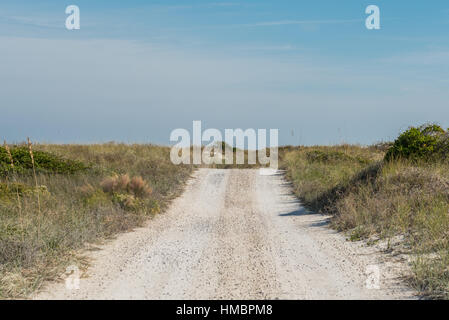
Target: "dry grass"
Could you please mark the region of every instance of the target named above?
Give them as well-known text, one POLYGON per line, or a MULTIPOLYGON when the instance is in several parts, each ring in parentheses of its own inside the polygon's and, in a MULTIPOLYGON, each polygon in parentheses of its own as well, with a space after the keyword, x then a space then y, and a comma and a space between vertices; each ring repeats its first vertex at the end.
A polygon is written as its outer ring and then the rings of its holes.
POLYGON ((123 175, 114 176, 105 178, 100 184, 104 192, 112 194, 117 193, 132 193, 134 196, 144 198, 149 197, 152 193, 152 189, 144 179, 140 176, 136 176, 130 179, 128 174, 121 174, 123 175))
MULTIPOLYGON (((111 143, 98 145, 32 145, 30 152, 39 153, 44 160, 46 154, 54 154, 61 158, 79 161, 87 165, 85 169, 61 173, 54 173, 49 170, 22 170, 7 171, 0 179, 0 298, 12 298, 25 297, 41 286, 44 281, 62 273, 66 266, 74 262, 81 263, 75 252, 87 243, 93 243, 112 236, 117 233, 131 230, 167 206, 169 201, 180 193, 184 183, 191 173, 192 166, 176 166, 171 163, 169 157, 169 148, 149 145, 128 145, 111 143)), ((39 158, 35 158, 36 166, 40 169, 39 158)), ((10 146, 14 156, 15 147, 10 146)))
POLYGON ((384 148, 367 148, 343 145, 345 146, 294 148, 285 151, 283 155, 283 165, 294 185, 296 194, 303 199, 304 203, 315 211, 333 214, 332 225, 336 229, 348 232, 353 240, 374 237, 385 239, 400 236, 404 240, 400 244, 401 248, 416 258, 413 263, 414 276, 410 280, 412 285, 423 294, 438 298, 449 298, 449 162, 418 163, 402 160, 383 162, 384 148))
MULTIPOLYGON (((48 168, 55 168, 57 174, 39 167, 34 176, 31 165, 21 172, 14 164, 9 148, 5 148, 8 170, 1 168, 5 173, 0 179, 0 296, 6 298, 25 297, 38 288, 47 279, 53 278, 72 262, 81 263, 74 252, 85 245, 131 229, 166 207, 169 200, 179 194, 183 183, 190 174, 192 166, 175 166, 169 160, 169 148, 149 145, 128 145, 111 143, 98 145, 34 145, 32 151, 49 153, 75 161, 67 168, 49 164, 48 168)), ((413 263, 414 275, 410 283, 422 293, 437 298, 449 298, 449 162, 417 163, 402 161, 382 162, 388 145, 380 145, 367 148, 349 145, 331 147, 282 147, 279 151, 280 163, 293 183, 297 195, 313 210, 333 214, 332 227, 348 232, 353 240, 374 237, 388 239, 400 235, 403 240, 400 247, 416 257, 413 263)), ((258 167, 247 165, 217 165, 214 167, 258 167)))

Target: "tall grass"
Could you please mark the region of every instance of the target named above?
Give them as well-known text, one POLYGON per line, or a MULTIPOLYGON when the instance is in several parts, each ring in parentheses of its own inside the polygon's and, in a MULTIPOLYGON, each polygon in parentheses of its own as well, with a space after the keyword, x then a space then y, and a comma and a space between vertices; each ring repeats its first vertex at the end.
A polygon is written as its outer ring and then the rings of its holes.
POLYGON ((63 272, 68 263, 84 264, 76 252, 87 244, 92 243, 132 229, 166 208, 170 200, 177 196, 181 191, 192 170, 190 166, 176 166, 171 163, 169 157, 169 148, 150 145, 130 145, 109 143, 96 145, 55 145, 33 144, 27 161, 23 155, 21 146, 8 146, 4 148, 5 154, 18 155, 18 162, 0 175, 0 298, 27 297, 30 293, 39 288, 46 279, 52 279, 63 272), (132 177, 123 189, 105 190, 102 184, 109 179, 120 176, 132 177), (30 162, 32 152, 35 163, 34 171, 30 162))
POLYGON ((449 298, 449 165, 447 161, 420 162, 402 159, 391 161, 383 161, 385 152, 381 149, 345 145, 333 147, 311 147, 288 150, 283 157, 283 165, 287 170, 287 174, 294 184, 296 194, 303 199, 305 204, 316 211, 331 214, 331 222, 333 227, 339 230, 348 232, 353 240, 376 237, 388 240, 396 238, 404 239, 395 245, 415 258, 412 265, 413 275, 409 282, 423 294, 438 298, 449 298))
MULTIPOLYGON (((31 141, 29 137, 27 137, 27 142, 30 156, 32 165, 32 169, 36 191, 38 188, 38 184, 35 166, 34 153, 33 155, 32 145, 31 141)), ((40 238, 41 226, 40 228, 41 218, 41 207, 40 196, 40 192, 35 192, 37 198, 38 210, 38 226, 37 233, 38 239, 40 238)))

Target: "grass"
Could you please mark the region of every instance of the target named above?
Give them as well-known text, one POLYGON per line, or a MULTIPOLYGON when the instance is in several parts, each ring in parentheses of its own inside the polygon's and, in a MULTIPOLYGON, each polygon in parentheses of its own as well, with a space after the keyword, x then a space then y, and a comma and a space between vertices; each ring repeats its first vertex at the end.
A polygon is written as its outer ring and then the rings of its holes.
MULTIPOLYGON (((34 171, 30 151, 26 145, 0 147, 0 298, 15 298, 26 297, 42 285, 45 280, 54 278, 70 264, 84 265, 76 253, 78 249, 141 225, 144 221, 166 208, 168 202, 180 193, 184 182, 193 170, 193 166, 172 164, 169 157, 169 148, 150 145, 130 145, 109 143, 98 145, 33 145, 34 171)), ((403 159, 384 160, 390 144, 367 147, 353 145, 302 147, 287 146, 279 148, 279 162, 293 184, 295 192, 311 210, 332 215, 332 227, 348 233, 353 240, 368 239, 374 237, 388 240, 399 236, 402 242, 393 244, 415 257, 412 263, 413 275, 409 281, 420 293, 435 298, 449 298, 449 163, 447 159, 436 161, 415 161, 403 159)), ((223 165, 210 165, 217 168, 237 168, 260 167, 260 165, 223 165)), ((249 155, 245 152, 245 161, 249 155)))
POLYGON ((167 207, 168 203, 181 192, 184 183, 192 171, 192 166, 176 166, 171 163, 169 156, 169 148, 150 145, 130 145, 109 143, 98 145, 33 145, 32 149, 35 165, 35 175, 28 145, 0 147, 0 298, 24 298, 40 287, 45 280, 55 278, 70 264, 83 264, 76 252, 90 243, 94 243, 138 226, 151 217, 167 207), (14 161, 12 168, 9 153, 14 161))
POLYGON ((427 162, 396 159, 391 161, 384 161, 386 147, 365 147, 345 145, 331 147, 310 147, 284 148, 281 152, 281 164, 287 171, 287 176, 293 183, 295 192, 307 206, 315 211, 332 215, 331 225, 338 230, 348 232, 352 240, 367 239, 374 236, 383 239, 389 240, 396 236, 403 239, 400 243, 401 248, 415 258, 412 264, 413 275, 409 283, 422 294, 435 298, 449 298, 449 164, 447 160, 427 162))

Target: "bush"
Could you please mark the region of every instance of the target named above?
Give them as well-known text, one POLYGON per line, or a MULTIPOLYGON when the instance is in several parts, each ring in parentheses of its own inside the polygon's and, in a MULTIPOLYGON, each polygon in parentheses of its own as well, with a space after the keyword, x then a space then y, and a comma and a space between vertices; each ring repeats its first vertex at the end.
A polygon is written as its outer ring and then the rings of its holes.
MULTIPOLYGON (((88 169, 88 166, 79 161, 65 159, 44 151, 33 150, 36 171, 46 173, 72 174, 76 172, 88 169)), ((15 147, 10 149, 14 164, 14 170, 19 173, 24 173, 32 169, 32 162, 28 148, 23 146, 19 147, 15 147)), ((0 175, 5 175, 12 170, 10 159, 6 150, 4 147, 0 147, 0 175)))
POLYGON ((400 135, 395 141, 392 147, 389 148, 385 156, 385 160, 389 161, 390 160, 401 158, 413 160, 428 160, 440 158, 448 154, 449 153, 448 134, 440 126, 433 124, 429 125, 425 125, 418 127, 411 127, 400 135))

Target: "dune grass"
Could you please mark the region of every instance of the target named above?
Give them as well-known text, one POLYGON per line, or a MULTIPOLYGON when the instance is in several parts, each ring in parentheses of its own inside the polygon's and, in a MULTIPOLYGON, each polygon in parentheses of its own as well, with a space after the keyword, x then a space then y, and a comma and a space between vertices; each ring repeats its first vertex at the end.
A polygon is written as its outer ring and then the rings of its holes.
POLYGON ((192 166, 172 165, 169 156, 169 148, 150 145, 130 145, 109 143, 98 145, 32 145, 35 164, 35 176, 33 172, 28 146, 24 145, 4 147, 0 148, 0 165, 2 169, 0 179, 0 298, 24 298, 40 287, 45 280, 52 279, 62 273, 69 264, 84 265, 75 251, 89 243, 93 243, 131 229, 142 224, 147 219, 165 209, 169 201, 180 193, 184 183, 190 175, 192 166), (14 162, 14 168, 10 163, 10 154, 14 162))
MULTIPOLYGON (((166 207, 169 201, 179 194, 193 167, 188 165, 173 165, 169 159, 170 148, 150 145, 130 145, 109 143, 98 145, 33 145, 35 164, 35 176, 27 145, 0 147, 0 298, 15 298, 26 297, 41 286, 45 280, 54 278, 63 272, 66 266, 74 263, 83 267, 83 262, 76 253, 78 249, 141 225, 146 220, 166 207), (14 169, 11 165, 10 158, 16 159, 14 169)), ((449 161, 444 157, 436 161, 420 161, 397 158, 386 161, 385 156, 392 144, 367 147, 353 145, 302 147, 280 147, 279 152, 280 164, 293 184, 295 192, 311 210, 332 215, 331 224, 334 229, 347 232, 352 240, 379 238, 386 240, 399 237, 402 242, 394 244, 413 257, 411 284, 422 294, 435 298, 449 298, 449 161)), ((260 167, 260 165, 223 165, 209 166, 219 168, 260 167)))
POLYGON ((416 161, 401 159, 389 161, 384 160, 386 148, 341 145, 330 147, 311 147, 289 148, 282 151, 282 165, 287 171, 287 176, 293 183, 295 192, 310 209, 332 215, 331 225, 338 230, 348 232, 351 239, 356 240, 374 237, 388 240, 394 237, 403 239, 398 245, 414 258, 412 265, 413 275, 409 282, 422 294, 435 298, 449 299, 449 162, 443 159, 439 161, 416 161))

